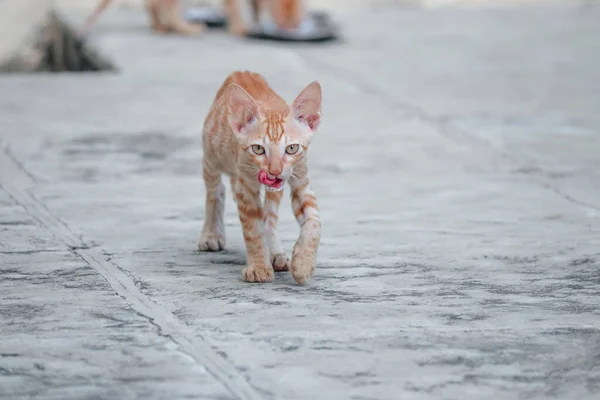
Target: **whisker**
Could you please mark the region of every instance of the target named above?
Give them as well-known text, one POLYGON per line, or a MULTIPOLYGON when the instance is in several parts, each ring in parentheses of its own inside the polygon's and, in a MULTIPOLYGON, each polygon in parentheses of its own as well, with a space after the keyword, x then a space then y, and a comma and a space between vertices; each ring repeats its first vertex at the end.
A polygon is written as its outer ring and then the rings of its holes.
MULTIPOLYGON (((289 177, 292 178, 293 178, 297 184, 301 184, 302 182, 300 178, 299 178, 294 174, 293 174, 289 177)), ((301 177, 302 179, 305 177, 301 177)))
POLYGON ((238 164, 238 166, 242 167, 246 167, 256 169, 257 169, 259 168, 254 165, 248 164, 238 164))
POLYGON ((295 172, 291 175, 294 176, 298 181, 299 183, 300 181, 305 179, 308 176, 305 174, 299 174, 296 172, 295 172))
POLYGON ((238 166, 241 171, 253 172, 257 172, 258 170, 257 168, 242 166, 238 166))

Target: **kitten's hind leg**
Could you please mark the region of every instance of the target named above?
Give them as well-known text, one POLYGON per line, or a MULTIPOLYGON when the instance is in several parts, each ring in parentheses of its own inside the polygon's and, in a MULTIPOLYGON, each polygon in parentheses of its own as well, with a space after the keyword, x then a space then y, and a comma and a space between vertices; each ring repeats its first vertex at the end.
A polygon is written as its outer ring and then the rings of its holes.
POLYGON ((221 181, 221 172, 213 168, 204 161, 203 170, 203 176, 206 190, 205 217, 203 229, 198 244, 199 251, 216 251, 223 250, 225 246, 224 210, 225 196, 225 187, 221 181))
POLYGON ((282 247, 280 239, 277 232, 278 212, 279 205, 283 194, 283 190, 275 192, 266 191, 264 202, 265 222, 265 231, 266 239, 270 254, 271 263, 275 271, 288 271, 290 266, 290 259, 284 251, 282 247))

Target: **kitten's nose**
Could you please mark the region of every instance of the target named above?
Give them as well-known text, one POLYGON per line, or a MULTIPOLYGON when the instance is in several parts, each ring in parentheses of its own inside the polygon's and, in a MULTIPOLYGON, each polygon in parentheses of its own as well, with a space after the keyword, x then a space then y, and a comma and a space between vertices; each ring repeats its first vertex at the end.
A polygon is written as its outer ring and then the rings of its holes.
POLYGON ((268 171, 270 175, 274 177, 278 177, 282 172, 282 170, 273 170, 269 169, 269 171, 268 171))

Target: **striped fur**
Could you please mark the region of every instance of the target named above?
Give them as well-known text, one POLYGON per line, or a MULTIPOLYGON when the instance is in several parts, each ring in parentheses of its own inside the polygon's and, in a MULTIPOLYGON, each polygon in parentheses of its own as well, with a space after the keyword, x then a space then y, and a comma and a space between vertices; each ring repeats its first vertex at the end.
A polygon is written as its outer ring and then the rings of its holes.
POLYGON ((223 220, 225 191, 221 178, 222 174, 229 175, 242 228, 247 254, 248 264, 242 274, 242 280, 249 282, 267 282, 273 280, 273 272, 290 270, 294 279, 302 284, 314 271, 321 230, 317 200, 310 188, 306 156, 310 142, 320 123, 321 117, 321 88, 317 82, 310 83, 298 96, 290 106, 271 89, 263 77, 258 74, 246 71, 232 73, 220 88, 205 120, 203 132, 203 176, 206 188, 205 221, 198 247, 202 251, 219 251, 225 248, 225 233, 223 220), (284 252, 277 232, 278 212, 283 192, 280 188, 261 183, 258 178, 260 171, 289 184, 291 188, 292 208, 301 229, 290 260, 284 252), (261 203, 261 190, 264 186, 267 190, 261 203), (260 146, 261 151, 257 153, 256 146, 260 146))

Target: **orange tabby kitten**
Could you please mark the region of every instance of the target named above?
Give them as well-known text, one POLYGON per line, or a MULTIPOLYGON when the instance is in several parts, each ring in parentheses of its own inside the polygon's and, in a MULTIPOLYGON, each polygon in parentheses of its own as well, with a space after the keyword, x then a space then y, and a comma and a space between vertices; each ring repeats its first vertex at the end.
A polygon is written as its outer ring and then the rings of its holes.
POLYGON ((316 197, 309 186, 307 159, 308 146, 321 121, 321 86, 316 82, 310 83, 297 97, 290 107, 269 86, 261 75, 246 71, 232 73, 220 88, 204 123, 203 134, 203 174, 206 190, 205 219, 198 247, 202 251, 219 251, 225 248, 225 233, 223 220, 225 188, 221 180, 222 173, 229 175, 237 206, 247 253, 247 266, 242 273, 242 279, 247 282, 268 282, 273 280, 273 271, 286 271, 290 268, 293 278, 299 283, 303 283, 314 272, 321 228, 316 197), (302 229, 293 249, 291 262, 283 250, 276 230, 279 204, 283 194, 283 187, 286 182, 290 184, 293 212, 302 229), (266 189, 263 204, 260 195, 262 187, 266 189))

